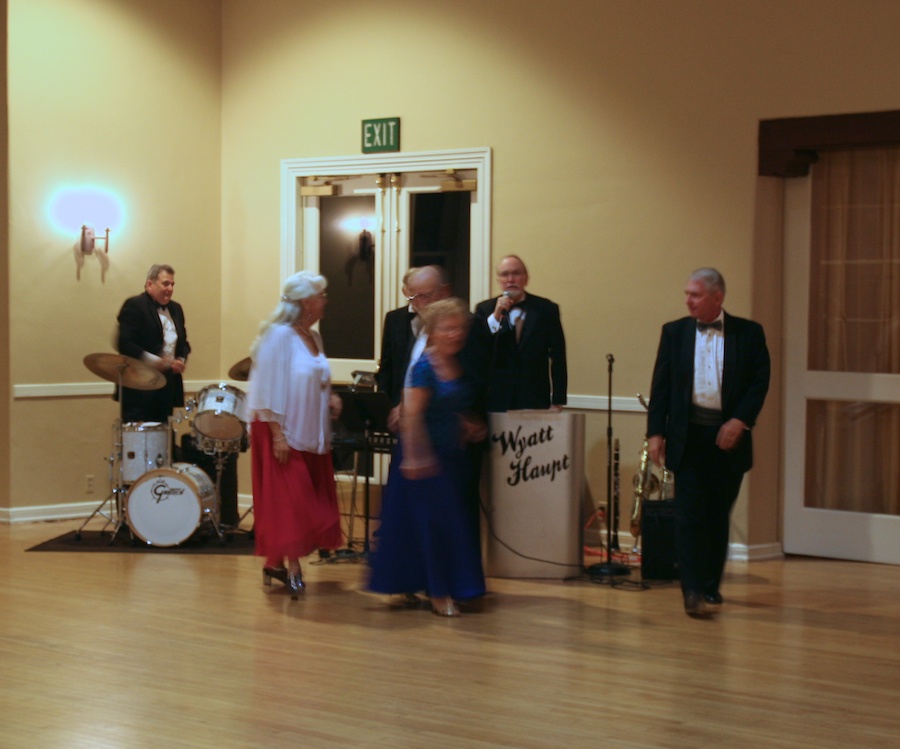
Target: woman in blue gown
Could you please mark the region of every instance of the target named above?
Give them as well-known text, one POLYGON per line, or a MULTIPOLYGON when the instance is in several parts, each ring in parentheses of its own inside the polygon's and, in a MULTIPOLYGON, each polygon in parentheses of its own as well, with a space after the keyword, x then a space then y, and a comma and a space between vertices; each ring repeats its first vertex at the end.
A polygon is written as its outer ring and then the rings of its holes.
POLYGON ((426 310, 423 323, 428 334, 428 346, 411 370, 403 395, 400 419, 400 442, 392 461, 383 499, 377 548, 373 554, 370 587, 375 592, 406 595, 425 590, 437 615, 460 616, 454 600, 473 598, 485 594, 485 583, 481 562, 478 524, 471 507, 475 499, 465 496, 473 483, 467 479, 466 441, 482 439, 485 426, 464 416, 474 397, 472 386, 465 380, 457 356, 466 339, 470 316, 464 302, 457 298, 433 302, 426 310))

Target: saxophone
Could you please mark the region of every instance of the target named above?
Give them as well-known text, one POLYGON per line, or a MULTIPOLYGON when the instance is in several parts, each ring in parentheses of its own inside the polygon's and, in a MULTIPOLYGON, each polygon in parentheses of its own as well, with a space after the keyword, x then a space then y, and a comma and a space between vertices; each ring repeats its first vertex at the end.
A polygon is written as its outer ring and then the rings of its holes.
MULTIPOLYGON (((656 495, 658 499, 671 499, 674 495, 673 474, 663 466, 662 471, 662 481, 654 474, 652 461, 649 455, 649 439, 645 436, 643 443, 638 471, 633 480, 634 490, 630 529, 634 542, 633 551, 637 551, 641 528, 642 509, 644 502, 656 495)), ((636 395, 646 410, 649 406, 642 395, 636 395)))
POLYGON ((634 487, 633 504, 630 526, 630 530, 635 543, 635 550, 638 545, 638 541, 641 531, 641 520, 643 503, 659 490, 659 479, 652 473, 652 462, 649 455, 649 441, 645 436, 643 443, 638 471, 634 477, 633 482, 634 487))

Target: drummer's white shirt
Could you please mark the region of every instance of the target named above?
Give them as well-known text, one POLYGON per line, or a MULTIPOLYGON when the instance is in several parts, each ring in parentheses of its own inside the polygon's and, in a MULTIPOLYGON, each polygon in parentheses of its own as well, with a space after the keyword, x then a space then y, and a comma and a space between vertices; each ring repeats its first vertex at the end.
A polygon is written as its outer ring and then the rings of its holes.
POLYGON ((331 425, 329 407, 331 372, 318 331, 312 331, 319 350, 319 355, 313 355, 293 328, 285 324, 277 324, 270 328, 256 350, 248 384, 247 421, 252 424, 253 419, 279 422, 288 445, 293 449, 320 454, 328 453, 331 448, 331 425))

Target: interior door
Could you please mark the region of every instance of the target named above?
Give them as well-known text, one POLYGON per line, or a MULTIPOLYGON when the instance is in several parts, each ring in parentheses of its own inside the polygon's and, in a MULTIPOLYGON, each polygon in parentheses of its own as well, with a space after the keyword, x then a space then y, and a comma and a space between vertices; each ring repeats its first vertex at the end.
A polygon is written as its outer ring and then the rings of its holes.
POLYGON ((283 163, 283 213, 282 276, 286 277, 300 268, 321 272, 328 278, 329 305, 320 326, 335 382, 353 382, 353 372, 375 372, 380 355, 381 329, 385 313, 406 303, 402 293, 402 277, 410 267, 434 264, 443 266, 451 277, 454 293, 473 305, 489 295, 489 150, 380 156, 378 161, 348 157, 331 160, 293 160, 283 163))
MULTIPOLYGON (((810 451, 818 449, 821 413, 830 408, 857 420, 868 413, 886 413, 895 417, 900 405, 900 376, 851 372, 828 372, 808 369, 808 355, 810 320, 810 241, 811 185, 809 179, 792 179, 785 182, 785 342, 785 462, 784 493, 785 499, 784 550, 790 553, 882 563, 900 564, 900 516, 857 509, 853 511, 821 506, 814 490, 822 477, 810 474, 810 451)), ((836 461, 821 470, 835 477, 851 467, 836 461)), ((900 455, 893 451, 891 470, 896 473, 900 464, 900 455)), ((847 433, 846 440, 852 440, 852 434, 847 433)))

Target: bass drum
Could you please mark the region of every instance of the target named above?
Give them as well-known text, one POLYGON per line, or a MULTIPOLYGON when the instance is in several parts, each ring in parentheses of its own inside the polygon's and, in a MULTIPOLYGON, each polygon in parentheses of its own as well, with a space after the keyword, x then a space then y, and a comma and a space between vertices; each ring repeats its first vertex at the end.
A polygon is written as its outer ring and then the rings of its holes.
POLYGON ((176 463, 170 466, 148 472, 133 484, 128 493, 126 515, 128 524, 134 534, 149 545, 160 546, 176 546, 191 536, 205 517, 215 512, 215 491, 213 483, 204 471, 194 464, 176 463))

